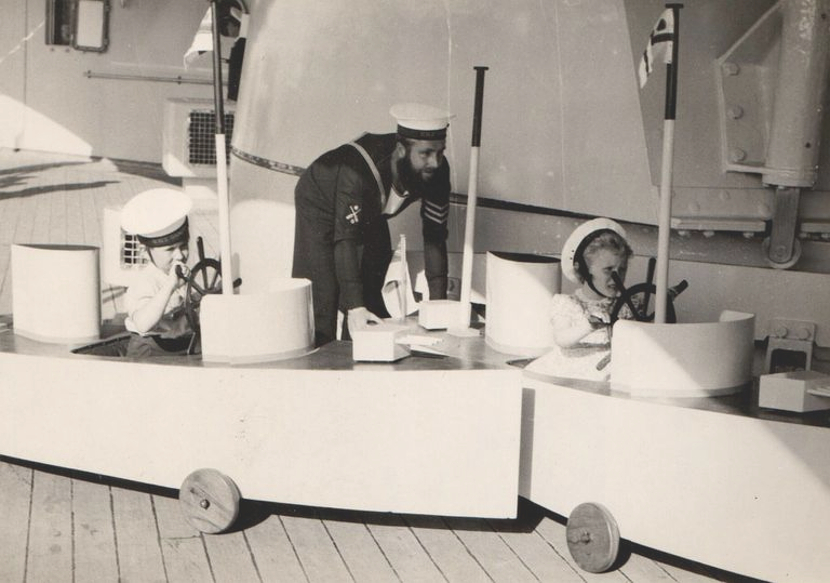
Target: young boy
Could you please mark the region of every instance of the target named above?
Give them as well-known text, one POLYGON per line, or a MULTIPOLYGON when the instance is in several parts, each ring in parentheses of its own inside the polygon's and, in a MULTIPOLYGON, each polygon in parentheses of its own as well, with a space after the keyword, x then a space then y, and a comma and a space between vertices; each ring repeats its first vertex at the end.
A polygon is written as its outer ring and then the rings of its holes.
POLYGON ((127 357, 145 357, 187 353, 193 334, 185 313, 185 285, 189 272, 185 264, 189 255, 189 241, 188 214, 192 206, 190 198, 176 189, 158 188, 139 193, 125 205, 121 214, 122 228, 128 233, 135 235, 146 248, 150 261, 128 288, 125 298, 126 314, 125 327, 132 333, 127 350, 127 357))

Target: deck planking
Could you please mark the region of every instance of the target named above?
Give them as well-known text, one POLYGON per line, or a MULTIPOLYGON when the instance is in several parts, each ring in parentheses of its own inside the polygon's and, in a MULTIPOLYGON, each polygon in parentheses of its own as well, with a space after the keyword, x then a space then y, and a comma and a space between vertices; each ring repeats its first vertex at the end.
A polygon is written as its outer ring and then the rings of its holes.
MULTIPOLYGON (((464 519, 313 509, 245 500, 237 529, 222 535, 202 535, 185 521, 174 492, 13 460, 0 459, 0 582, 150 582, 393 581, 500 582, 532 581, 632 583, 667 582, 738 581, 743 579, 640 548, 645 554, 632 553, 617 571, 599 575, 582 572, 570 558, 565 537, 564 520, 529 502, 520 500, 517 520, 464 519)), ((143 189, 168 185, 155 176, 123 171, 107 160, 73 159, 38 153, 0 150, 0 313, 11 313, 10 250, 11 243, 62 243, 101 246, 104 208, 118 208, 143 189)), ((207 256, 218 256, 218 232, 215 205, 199 200, 192 215, 192 236, 203 236, 207 256)), ((103 298, 110 298, 103 315, 118 313, 121 290, 102 281, 103 298)))

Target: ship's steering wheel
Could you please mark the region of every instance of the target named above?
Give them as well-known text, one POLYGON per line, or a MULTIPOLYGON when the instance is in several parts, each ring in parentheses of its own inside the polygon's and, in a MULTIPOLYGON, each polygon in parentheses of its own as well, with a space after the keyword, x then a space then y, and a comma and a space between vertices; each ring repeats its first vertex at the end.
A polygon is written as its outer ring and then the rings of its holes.
MULTIPOLYGON (((221 266, 220 261, 212 258, 206 258, 204 254, 203 238, 197 237, 197 248, 199 260, 192 268, 187 278, 185 298, 185 314, 190 327, 197 336, 200 330, 199 308, 203 297, 210 294, 218 294, 222 292, 221 266)), ((237 278, 233 283, 233 288, 241 286, 241 279, 237 278)))
MULTIPOLYGON (((655 313, 651 305, 652 299, 656 297, 656 287, 653 283, 654 271, 656 260, 652 257, 648 261, 647 281, 626 288, 618 274, 614 272, 612 276, 620 294, 613 307, 610 315, 611 323, 615 323, 618 319, 623 306, 628 306, 636 321, 654 322, 655 313)), ((688 282, 683 279, 680 283, 667 290, 666 317, 666 323, 676 323, 676 314, 673 304, 673 300, 688 287, 688 282)))

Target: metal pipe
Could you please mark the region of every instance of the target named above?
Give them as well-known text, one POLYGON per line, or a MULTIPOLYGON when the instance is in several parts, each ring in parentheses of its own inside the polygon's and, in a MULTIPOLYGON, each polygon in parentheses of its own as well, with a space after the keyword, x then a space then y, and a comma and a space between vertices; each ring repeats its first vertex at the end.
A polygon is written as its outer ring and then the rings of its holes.
POLYGON ((826 0, 786 0, 782 6, 783 20, 779 66, 767 159, 763 175, 763 182, 770 185, 794 187, 812 187, 817 179, 822 122, 830 62, 830 3, 826 0))
POLYGON ((165 82, 167 83, 186 84, 213 85, 213 80, 209 79, 203 79, 178 76, 174 77, 152 76, 123 74, 103 73, 98 73, 87 70, 83 75, 88 78, 111 79, 137 81, 165 82))

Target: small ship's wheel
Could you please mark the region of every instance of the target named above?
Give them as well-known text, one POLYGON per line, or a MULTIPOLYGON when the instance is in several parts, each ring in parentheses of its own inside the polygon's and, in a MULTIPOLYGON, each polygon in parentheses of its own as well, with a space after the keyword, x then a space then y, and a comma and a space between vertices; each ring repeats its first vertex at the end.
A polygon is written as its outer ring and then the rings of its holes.
POLYGON ((590 573, 603 573, 613 566, 618 556, 620 543, 619 529, 613 515, 603 506, 596 503, 585 503, 578 505, 571 513, 566 524, 566 539, 571 556, 580 568, 590 573))
MULTIPOLYGON (((631 311, 635 320, 640 321, 649 322, 654 321, 655 314, 653 305, 656 294, 656 287, 653 283, 644 282, 632 286, 623 290, 612 309, 610 317, 612 323, 616 322, 623 307, 627 305, 631 311)), ((666 305, 666 323, 676 323, 676 314, 670 293, 666 305)))
POLYGON ((192 330, 199 332, 199 306, 203 297, 209 294, 217 294, 222 292, 221 265, 218 260, 210 258, 203 258, 193 267, 187 280, 185 300, 185 311, 188 322, 192 330))
POLYGON ((234 523, 239 513, 241 496, 238 488, 232 480, 217 470, 207 468, 194 471, 183 482, 179 492, 179 500, 186 519, 197 530, 204 533, 212 534, 224 532, 234 523))

